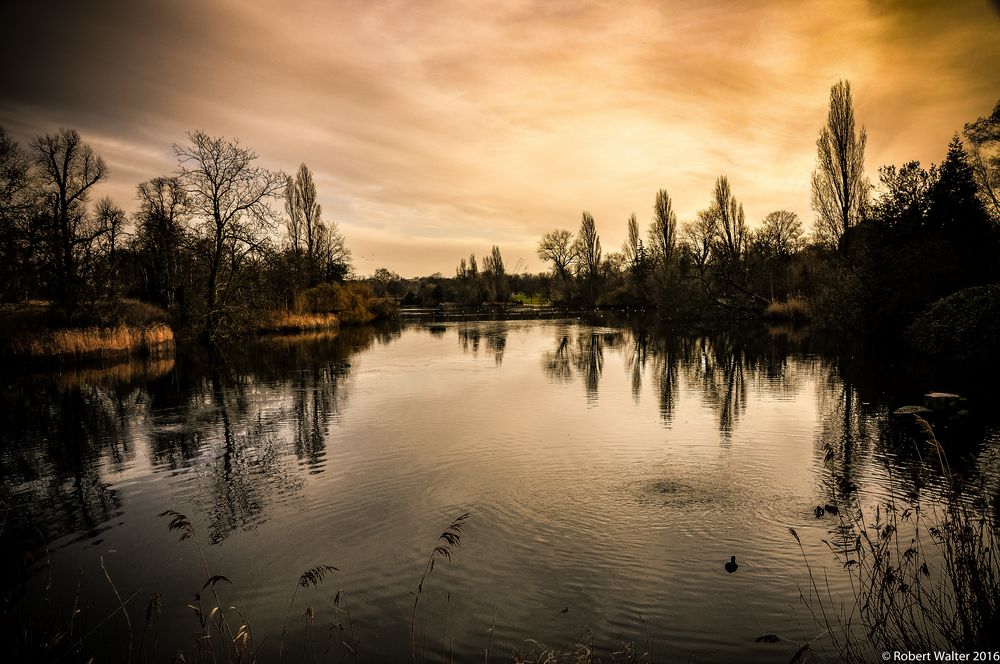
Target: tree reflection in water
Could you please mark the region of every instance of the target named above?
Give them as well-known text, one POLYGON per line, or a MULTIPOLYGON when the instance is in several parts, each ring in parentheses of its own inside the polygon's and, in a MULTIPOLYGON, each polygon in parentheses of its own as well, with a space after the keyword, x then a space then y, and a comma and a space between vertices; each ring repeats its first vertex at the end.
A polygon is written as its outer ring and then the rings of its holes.
POLYGON ((323 472, 328 436, 347 397, 351 354, 398 338, 399 329, 360 328, 329 334, 271 337, 212 357, 196 350, 175 360, 138 361, 56 374, 19 375, 3 382, 0 428, 0 472, 3 478, 0 496, 9 511, 7 533, 39 530, 42 542, 75 535, 74 541, 91 538, 110 526, 121 510, 121 500, 107 478, 135 461, 137 443, 144 442, 152 465, 178 474, 183 498, 194 502, 208 518, 211 540, 216 543, 238 530, 250 528, 267 518, 268 505, 277 500, 289 500, 304 482, 294 467, 299 463, 311 473, 323 472))
POLYGON ((478 356, 481 341, 485 341, 486 350, 494 355, 495 366, 501 367, 506 346, 508 327, 507 321, 492 321, 488 322, 465 323, 457 327, 459 342, 463 352, 471 352, 474 357, 478 356))
POLYGON ((701 334, 652 328, 642 325, 610 331, 585 325, 563 324, 557 326, 555 345, 542 356, 542 369, 552 382, 570 382, 577 376, 583 383, 588 403, 596 403, 605 363, 605 352, 621 353, 628 376, 633 400, 639 402, 644 380, 651 379, 655 387, 662 421, 669 427, 673 420, 682 386, 696 391, 705 404, 715 411, 722 442, 727 444, 746 409, 750 387, 772 395, 793 395, 800 389, 801 382, 788 361, 788 343, 772 338, 762 330, 745 334, 730 333, 701 334))

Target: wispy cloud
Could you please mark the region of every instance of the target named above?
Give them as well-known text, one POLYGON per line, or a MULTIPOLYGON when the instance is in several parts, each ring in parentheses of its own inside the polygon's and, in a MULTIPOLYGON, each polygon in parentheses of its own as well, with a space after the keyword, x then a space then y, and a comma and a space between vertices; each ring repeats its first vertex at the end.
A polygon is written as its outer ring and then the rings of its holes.
POLYGON ((776 208, 792 209, 809 221, 809 177, 831 84, 844 77, 854 84, 857 114, 869 131, 868 168, 913 159, 940 161, 952 132, 992 107, 1000 90, 1000 17, 986 2, 932 3, 807 0, 803 2, 457 2, 238 2, 234 0, 122 3, 96 2, 13 7, 1 30, 5 68, 0 120, 23 140, 62 125, 74 126, 108 159, 113 175, 105 190, 129 207, 136 183, 174 168, 169 146, 192 128, 239 138, 273 167, 291 170, 303 160, 315 170, 326 215, 340 222, 364 272, 384 264, 407 275, 452 270, 460 257, 499 244, 512 265, 522 258, 531 269, 540 269, 532 249, 540 234, 557 226, 575 229, 582 209, 594 212, 607 248, 620 243, 629 212, 648 220, 656 189, 666 187, 684 219, 706 205, 714 177, 727 173, 752 222, 776 208))

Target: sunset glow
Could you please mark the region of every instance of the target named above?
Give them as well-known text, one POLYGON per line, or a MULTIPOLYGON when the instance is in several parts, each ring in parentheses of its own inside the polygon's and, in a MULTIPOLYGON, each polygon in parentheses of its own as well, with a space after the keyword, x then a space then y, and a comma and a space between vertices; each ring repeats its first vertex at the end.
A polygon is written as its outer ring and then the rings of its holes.
POLYGON ((993 108, 1000 86, 1000 12, 988 2, 931 3, 809 0, 802 2, 464 2, 184 2, 19 4, 10 8, 1 31, 4 62, 0 120, 21 143, 63 126, 75 128, 108 162, 111 177, 99 189, 132 211, 136 184, 176 169, 171 146, 193 129, 236 138, 256 151, 267 166, 291 172, 303 161, 314 171, 325 218, 339 222, 361 275, 383 266, 407 276, 453 271, 459 258, 500 245, 511 269, 541 271, 534 249, 544 231, 577 227, 582 209, 593 213, 605 248, 618 249, 631 211, 646 228, 657 189, 668 189, 682 222, 707 205, 715 177, 726 173, 753 227, 770 211, 787 208, 810 222, 810 177, 832 83, 851 80, 858 119, 868 130, 867 170, 875 182, 879 165, 909 161, 940 162, 953 133, 993 108))

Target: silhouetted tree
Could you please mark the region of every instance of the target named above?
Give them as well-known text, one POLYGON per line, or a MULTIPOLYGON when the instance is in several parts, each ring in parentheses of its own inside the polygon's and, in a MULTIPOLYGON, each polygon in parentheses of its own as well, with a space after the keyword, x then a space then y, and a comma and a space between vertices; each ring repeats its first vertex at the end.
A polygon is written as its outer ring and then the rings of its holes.
POLYGON ((28 156, 0 125, 0 301, 22 300, 28 298, 29 274, 33 265, 33 245, 29 221, 33 206, 33 193, 30 183, 28 156))
POLYGON ((893 165, 883 166, 879 171, 882 191, 868 212, 867 217, 886 227, 902 231, 916 231, 926 224, 931 203, 930 192, 938 177, 937 169, 933 164, 929 170, 924 170, 918 161, 911 161, 898 168, 893 165))
POLYGON ((921 168, 919 162, 910 162, 899 168, 889 167, 881 169, 881 194, 860 225, 852 229, 843 237, 842 248, 851 267, 840 285, 831 285, 846 305, 834 313, 845 323, 866 334, 895 335, 934 301, 964 288, 994 282, 1000 275, 1000 244, 996 229, 976 192, 974 171, 958 138, 951 142, 946 158, 940 167, 921 168))
POLYGON ((789 272, 793 257, 804 248, 802 223, 794 212, 780 210, 769 213, 764 219, 762 224, 753 236, 752 247, 755 260, 759 262, 771 301, 778 295, 788 297, 790 288, 789 272))
MULTIPOLYGON (((990 206, 991 196, 995 195, 995 191, 987 196, 980 196, 983 189, 983 180, 978 176, 975 164, 975 156, 972 160, 964 148, 957 134, 950 143, 946 157, 937 171, 937 179, 930 192, 931 204, 928 212, 934 223, 941 228, 951 228, 958 232, 977 231, 989 226, 988 219, 991 215, 990 206)), ((1000 221, 999 210, 993 210, 992 217, 994 222, 1000 221)), ((1000 142, 1000 117, 998 117, 996 131, 1000 142)), ((1000 169, 1000 155, 995 160, 994 169, 1000 169)), ((1000 173, 995 172, 992 177, 1000 179, 1000 173)))
POLYGON ((274 213, 267 201, 280 197, 287 178, 279 172, 267 170, 255 164, 258 156, 252 150, 242 147, 238 141, 212 137, 200 131, 187 134, 191 145, 173 145, 180 165, 178 176, 189 199, 192 211, 201 221, 200 230, 206 241, 208 271, 205 287, 206 313, 200 336, 205 341, 214 339, 225 316, 234 279, 248 254, 264 250, 267 234, 274 228, 274 213))
POLYGON ((826 126, 822 129, 817 144, 817 167, 812 176, 812 208, 817 214, 815 232, 818 240, 830 246, 836 246, 845 232, 858 223, 868 202, 869 184, 864 172, 864 153, 866 141, 866 133, 863 126, 858 134, 856 130, 850 82, 840 81, 831 88, 830 105, 826 126))
POLYGON ((376 296, 383 297, 389 296, 394 297, 399 297, 402 295, 401 290, 402 281, 400 275, 386 268, 382 267, 375 270, 369 281, 376 296))
POLYGON ((565 281, 569 275, 569 269, 577 257, 576 248, 571 231, 559 229, 545 234, 539 242, 537 254, 540 259, 547 262, 552 262, 554 271, 561 281, 565 281))
POLYGON ((995 221, 1000 221, 1000 101, 998 101, 991 114, 965 125, 964 132, 970 148, 971 164, 979 187, 979 191, 987 210, 995 221))
POLYGON ((121 282, 121 270, 123 242, 127 217, 125 211, 114 203, 110 197, 105 196, 99 199, 95 207, 95 214, 98 228, 104 230, 97 240, 97 244, 102 264, 98 276, 99 295, 114 299, 121 295, 125 285, 121 282))
POLYGON ((346 239, 340 231, 337 223, 333 220, 324 222, 318 227, 316 235, 315 260, 319 268, 320 278, 326 281, 342 282, 352 274, 351 253, 346 244, 346 239))
POLYGON ((484 260, 484 270, 487 276, 489 282, 492 299, 499 302, 503 302, 507 300, 509 296, 509 291, 505 266, 498 246, 493 245, 490 253, 484 260))
POLYGON ((756 233, 756 244, 766 258, 777 257, 789 257, 801 250, 804 245, 803 237, 804 233, 802 224, 797 214, 786 210, 780 210, 769 213, 764 219, 762 225, 756 233))
POLYGON ((622 253, 626 265, 631 266, 635 260, 640 242, 640 236, 637 218, 634 211, 630 216, 627 222, 627 227, 626 238, 623 244, 622 253))
POLYGON ((713 192, 713 203, 710 209, 718 216, 717 228, 719 247, 719 256, 729 270, 736 270, 743 261, 748 245, 749 235, 746 225, 742 204, 737 201, 733 195, 727 177, 723 175, 717 178, 713 192))
POLYGON ((150 301, 172 310, 180 304, 181 286, 181 249, 185 235, 184 225, 189 215, 188 198, 179 177, 159 177, 142 183, 136 188, 139 207, 136 218, 137 251, 141 257, 138 262, 142 281, 142 292, 150 301))
POLYGON ((582 215, 581 226, 577 236, 576 245, 577 265, 577 276, 583 281, 587 294, 587 300, 589 304, 593 304, 595 300, 595 292, 601 264, 601 246, 599 237, 597 233, 595 220, 589 212, 584 211, 582 215))
POLYGON ((322 219, 322 209, 317 198, 317 191, 311 170, 303 163, 299 168, 294 179, 288 176, 285 186, 285 210, 288 215, 287 226, 289 242, 294 253, 304 255, 306 264, 306 286, 313 286, 320 280, 331 281, 342 281, 350 271, 350 254, 345 241, 335 222, 327 222, 322 219))
POLYGON ((712 292, 709 272, 714 261, 717 248, 718 226, 718 216, 713 209, 699 211, 695 220, 685 223, 682 228, 688 256, 695 272, 694 276, 700 283, 705 294, 710 296, 712 292))
POLYGON ((656 194, 653 219, 649 231, 649 250, 651 259, 662 268, 668 267, 672 260, 676 244, 677 228, 677 218, 672 206, 672 200, 665 189, 659 189, 656 194))
POLYGON ((30 146, 40 180, 40 189, 45 206, 38 219, 44 243, 44 262, 52 280, 50 285, 65 316, 71 320, 76 312, 82 292, 89 283, 95 241, 107 231, 88 213, 87 200, 92 187, 107 177, 108 170, 104 160, 83 142, 76 130, 60 129, 57 133, 36 137, 30 146))

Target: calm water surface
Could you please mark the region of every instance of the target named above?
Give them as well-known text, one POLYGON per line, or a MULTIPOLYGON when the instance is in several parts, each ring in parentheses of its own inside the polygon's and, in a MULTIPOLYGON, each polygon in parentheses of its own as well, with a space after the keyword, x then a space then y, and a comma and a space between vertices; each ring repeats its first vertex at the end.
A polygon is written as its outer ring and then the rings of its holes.
MULTIPOLYGON (((361 662, 408 658, 410 613, 421 572, 438 535, 455 516, 471 513, 452 562, 439 561, 424 587, 417 619, 418 649, 432 660, 481 658, 488 645, 497 660, 534 648, 533 639, 553 647, 590 639, 602 654, 631 641, 653 649, 658 661, 789 661, 789 645, 753 643, 756 636, 773 632, 802 641, 819 632, 798 595, 808 582, 799 548, 787 529, 796 529, 815 568, 829 568, 832 591, 841 593, 844 581, 826 546, 839 521, 813 511, 852 487, 870 497, 886 493, 891 479, 915 496, 935 494, 934 484, 915 484, 914 456, 886 437, 886 413, 929 386, 862 389, 844 377, 844 362, 814 354, 793 334, 704 335, 657 333, 639 326, 594 325, 574 320, 434 324, 267 340, 233 353, 223 366, 188 357, 58 374, 19 376, 5 381, 1 469, 6 517, 2 548, 8 561, 31 552, 37 560, 26 567, 7 564, 4 593, 28 607, 47 594, 57 606, 71 607, 78 583, 88 628, 117 605, 100 568, 102 558, 123 597, 133 594, 133 621, 140 624, 147 596, 162 592, 162 616, 156 624, 159 659, 169 661, 179 645, 187 647, 198 624, 186 605, 206 580, 195 545, 178 537, 157 514, 171 508, 191 517, 213 573, 231 578, 246 605, 263 655, 273 657, 299 573, 322 563, 340 568, 319 587, 299 590, 287 638, 295 658, 339 659, 346 620, 332 605, 340 588, 355 621, 361 662), (732 576, 722 566, 733 554, 741 566, 732 576), (308 605, 316 615, 308 633, 302 615, 308 605), (827 444, 834 450, 835 464, 824 464, 827 444)), ((996 473, 996 429, 986 424, 954 460, 964 474, 996 473)), ((111 622, 91 638, 112 660, 122 655, 121 622, 111 622)), ((225 602, 237 600, 232 590, 220 584, 225 602)))

